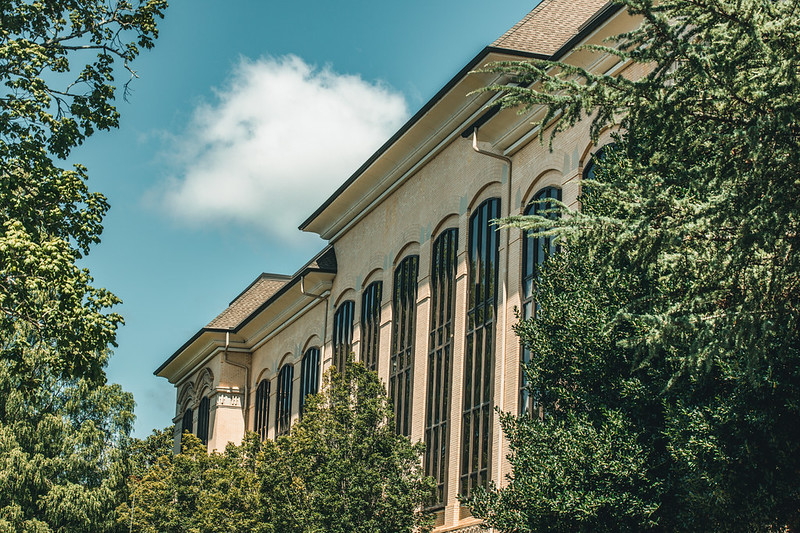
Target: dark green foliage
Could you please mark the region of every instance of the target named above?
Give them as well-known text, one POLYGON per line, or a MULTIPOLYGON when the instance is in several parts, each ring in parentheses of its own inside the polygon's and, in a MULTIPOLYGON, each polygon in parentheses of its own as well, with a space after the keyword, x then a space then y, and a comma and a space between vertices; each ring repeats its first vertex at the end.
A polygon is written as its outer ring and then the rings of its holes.
POLYGON ((422 444, 412 445, 408 438, 395 434, 392 410, 384 387, 375 373, 365 369, 362 363, 347 363, 344 377, 335 372, 326 374, 322 391, 306 404, 303 419, 294 426, 288 438, 280 438, 276 448, 271 451, 273 458, 263 463, 262 494, 268 522, 275 524, 275 531, 334 532, 399 532, 426 531, 431 521, 429 516, 421 512, 422 506, 430 497, 433 486, 432 480, 423 476, 420 459, 423 451, 422 444))
MULTIPOLYGON (((577 68, 540 62, 500 65, 496 68, 529 81, 542 81, 545 93, 518 87, 500 99, 506 106, 544 104, 554 134, 593 113, 593 133, 618 120, 622 128, 615 147, 599 164, 598 181, 584 184, 583 213, 556 206, 565 213, 553 233, 560 235, 565 252, 544 267, 537 289, 539 317, 517 329, 534 356, 528 371, 531 385, 542 397, 542 420, 503 418, 503 427, 512 444, 513 477, 504 489, 477 493, 470 502, 477 514, 502 531, 787 531, 800 529, 800 339, 798 335, 800 195, 800 14, 795 2, 751 0, 712 2, 624 0, 630 12, 644 15, 644 24, 603 51, 648 67, 648 75, 634 81, 591 74, 577 68)), ((535 231, 553 227, 551 219, 515 217, 507 223, 535 231)))
POLYGON ((127 464, 123 451, 132 425, 133 399, 116 385, 106 386, 104 367, 122 317, 107 310, 119 300, 107 290, 93 287, 90 273, 75 264, 98 241, 108 204, 102 195, 88 191, 85 167, 62 168, 71 151, 97 130, 117 127, 119 115, 114 106, 114 62, 128 67, 141 49, 151 48, 157 33, 155 23, 167 5, 164 1, 9 0, 0 2, 0 256, 0 531, 109 531, 115 527, 114 510, 124 489, 127 464))
POLYGON ((172 455, 171 438, 167 447, 166 433, 149 437, 154 440, 140 443, 139 449, 145 451, 136 455, 136 469, 142 476, 132 476, 129 483, 131 495, 128 502, 120 506, 118 515, 119 525, 136 531, 155 532, 194 532, 265 531, 258 508, 258 481, 256 470, 261 444, 254 435, 250 435, 241 446, 228 445, 223 453, 208 453, 205 446, 192 434, 184 434, 182 453, 172 455), (154 448, 153 441, 162 442, 162 446, 154 448), (153 460, 158 451, 165 453, 153 460))
POLYGON ((39 368, 39 387, 31 388, 25 381, 27 377, 12 372, 7 365, 0 365, 0 531, 75 532, 115 530, 114 511, 125 485, 126 467, 124 448, 133 423, 133 398, 117 385, 97 386, 85 380, 65 380, 56 378, 43 363, 39 368))
MULTIPOLYGON (((120 508, 120 526, 130 525, 133 514, 133 531, 164 532, 216 532, 239 531, 272 533, 285 532, 377 532, 396 533, 429 531, 430 517, 420 510, 432 491, 432 480, 423 476, 420 461, 422 445, 412 445, 407 438, 395 435, 386 391, 376 374, 368 371, 358 362, 348 366, 346 380, 337 374, 326 374, 322 391, 306 403, 303 418, 292 427, 290 434, 273 441, 261 442, 255 434, 248 435, 241 446, 228 445, 223 453, 210 453, 191 433, 183 436, 183 452, 173 457, 170 453, 153 461, 152 444, 139 443, 137 456, 142 476, 131 480, 132 499, 120 508)), ((157 435, 150 438, 161 441, 157 435)))

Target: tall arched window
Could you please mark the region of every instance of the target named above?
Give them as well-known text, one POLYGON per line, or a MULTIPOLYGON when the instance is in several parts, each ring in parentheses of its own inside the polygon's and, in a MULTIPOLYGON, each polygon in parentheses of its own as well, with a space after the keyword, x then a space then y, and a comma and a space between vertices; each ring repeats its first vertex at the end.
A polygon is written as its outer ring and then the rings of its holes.
POLYGON ((267 438, 269 417, 270 385, 270 380, 264 379, 259 382, 256 390, 255 407, 255 431, 263 441, 267 438))
MULTIPOLYGON (((556 245, 552 237, 533 237, 527 234, 523 240, 522 287, 522 319, 532 318, 536 313, 534 296, 535 284, 542 264, 547 258, 556 252, 556 245)), ((558 215, 549 199, 561 201, 561 188, 547 187, 537 192, 524 211, 524 215, 538 215, 556 219, 558 215)), ((536 406, 536 395, 529 390, 527 380, 521 366, 530 362, 530 350, 523 345, 521 352, 520 387, 519 414, 527 414, 533 412, 536 406)))
POLYGON ((418 256, 409 256, 402 260, 395 270, 393 290, 393 328, 389 378, 389 392, 394 405, 396 432, 407 437, 410 433, 410 427, 412 400, 412 381, 415 335, 417 285, 418 271, 418 256))
POLYGON ((361 329, 361 360, 368 369, 373 371, 377 371, 378 363, 380 332, 380 322, 382 291, 382 282, 377 281, 372 283, 364 290, 362 300, 361 329))
POLYGON ((198 410, 198 422, 197 435, 203 444, 208 444, 208 441, 210 410, 210 399, 207 397, 203 397, 200 402, 198 410))
POLYGON ((293 366, 289 364, 284 364, 281 368, 278 377, 278 386, 276 400, 276 437, 289 433, 291 422, 291 406, 293 382, 293 366))
POLYGON ((494 347, 499 251, 499 241, 496 229, 490 222, 500 217, 500 199, 492 198, 483 202, 470 217, 468 245, 469 269, 469 286, 464 367, 460 493, 467 496, 475 486, 486 486, 490 476, 491 443, 493 411, 494 347))
POLYGON ((453 334, 453 320, 455 313, 455 284, 457 261, 458 230, 454 228, 445 231, 436 239, 433 245, 431 276, 431 315, 428 358, 428 369, 425 438, 426 448, 424 460, 425 475, 435 478, 436 488, 433 501, 434 505, 444 505, 447 492, 446 488, 449 454, 449 427, 453 334))
POLYGON ((187 408, 184 413, 182 420, 181 432, 182 434, 186 432, 191 433, 193 432, 193 411, 191 408, 187 408))
POLYGON ((300 416, 302 416, 307 395, 318 393, 319 383, 320 361, 320 350, 317 348, 310 348, 304 354, 301 365, 300 398, 300 416))
POLYGON ((340 304, 334 315, 333 334, 333 363, 339 372, 343 371, 346 362, 352 351, 354 302, 349 300, 340 304))

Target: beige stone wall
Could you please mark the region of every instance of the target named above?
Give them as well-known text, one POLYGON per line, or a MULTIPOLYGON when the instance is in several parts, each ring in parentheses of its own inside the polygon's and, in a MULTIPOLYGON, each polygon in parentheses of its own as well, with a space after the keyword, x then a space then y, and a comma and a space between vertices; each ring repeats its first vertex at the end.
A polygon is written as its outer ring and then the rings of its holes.
MULTIPOLYGON (((256 388, 263 378, 271 381, 268 424, 268 436, 273 439, 275 434, 277 382, 278 373, 284 364, 294 365, 292 394, 292 422, 299 417, 301 364, 302 358, 308 348, 317 347, 322 349, 325 326, 325 307, 328 301, 308 301, 292 322, 286 322, 284 327, 276 332, 268 334, 266 338, 257 343, 252 353, 252 371, 250 379, 247 424, 248 430, 253 431, 255 427, 255 412, 256 388)), ((321 350, 323 357, 327 356, 329 350, 321 350)))
MULTIPOLYGON (((218 354, 207 366, 217 378, 216 395, 230 399, 225 406, 216 401, 209 449, 221 449, 227 441, 239 442, 245 429, 254 430, 255 389, 261 379, 271 379, 268 437, 274 437, 278 369, 284 363, 295 365, 292 406, 293 421, 299 416, 300 360, 308 347, 321 346, 323 371, 331 365, 334 310, 345 300, 355 301, 353 345, 357 358, 361 351, 361 313, 363 289, 374 281, 383 281, 378 374, 388 384, 393 321, 392 312, 393 271, 407 255, 419 255, 418 293, 416 305, 411 438, 416 441, 424 438, 427 365, 431 299, 430 286, 432 243, 444 229, 457 228, 459 233, 450 414, 449 463, 446 506, 439 518, 440 532, 478 526, 457 500, 461 445, 461 421, 468 278, 467 246, 469 217, 485 198, 499 197, 503 215, 520 213, 540 189, 550 186, 561 187, 563 202, 578 209, 579 179, 594 150, 612 139, 607 131, 595 146, 590 140, 587 121, 558 135, 550 148, 547 135, 543 144, 535 135, 508 154, 514 163, 511 175, 505 162, 474 152, 470 139, 455 138, 376 207, 333 241, 339 269, 327 300, 315 302, 301 297, 279 326, 263 329, 248 325, 247 336, 240 341, 251 353, 234 355, 250 366, 250 372, 223 363, 224 354, 218 354)), ((494 405, 504 412, 518 412, 520 377, 520 343, 513 331, 515 309, 521 304, 522 231, 514 229, 500 230, 498 306, 495 332, 494 405)), ((490 477, 501 485, 511 469, 506 459, 509 449, 495 414, 493 418, 490 477)), ((482 149, 497 153, 502 152, 500 140, 480 137, 482 149)), ((177 424, 184 407, 179 385, 177 424)), ((496 121, 507 120, 510 130, 518 119, 498 117, 496 121)), ((491 131, 503 130, 495 123, 491 131)))

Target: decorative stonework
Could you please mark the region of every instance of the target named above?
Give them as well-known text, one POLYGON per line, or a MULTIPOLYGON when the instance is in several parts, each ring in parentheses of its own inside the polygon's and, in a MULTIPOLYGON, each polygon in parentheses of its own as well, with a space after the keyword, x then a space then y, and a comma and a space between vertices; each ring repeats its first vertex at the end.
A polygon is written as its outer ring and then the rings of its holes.
POLYGON ((242 399, 240 394, 235 394, 223 393, 219 392, 216 396, 216 406, 235 407, 242 407, 242 399))

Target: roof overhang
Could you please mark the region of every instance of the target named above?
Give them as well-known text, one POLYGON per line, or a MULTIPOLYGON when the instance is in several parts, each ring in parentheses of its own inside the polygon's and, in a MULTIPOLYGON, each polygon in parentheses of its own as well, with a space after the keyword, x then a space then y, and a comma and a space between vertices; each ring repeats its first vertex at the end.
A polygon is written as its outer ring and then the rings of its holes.
POLYGON ((560 60, 597 31, 599 27, 622 10, 622 5, 609 3, 588 19, 574 36, 551 56, 487 46, 460 71, 355 172, 307 219, 298 228, 302 230, 319 234, 323 239, 334 242, 353 220, 373 208, 406 176, 414 172, 421 164, 446 146, 457 136, 487 115, 485 122, 497 115, 506 117, 506 121, 516 122, 513 135, 522 127, 530 130, 531 117, 517 114, 516 110, 505 110, 499 113, 493 108, 487 109, 496 96, 490 92, 479 92, 487 86, 508 81, 503 75, 477 71, 493 62, 531 59, 560 60))

